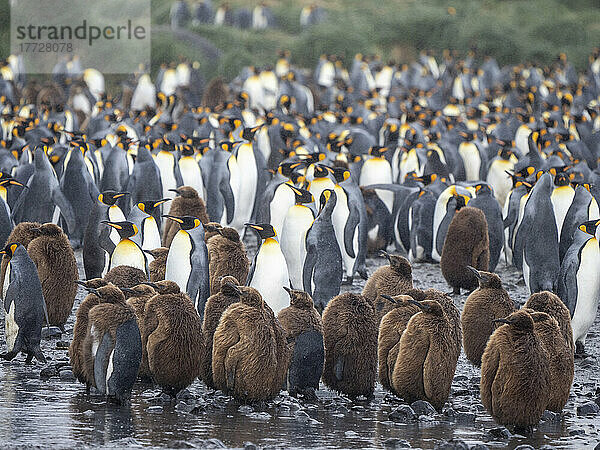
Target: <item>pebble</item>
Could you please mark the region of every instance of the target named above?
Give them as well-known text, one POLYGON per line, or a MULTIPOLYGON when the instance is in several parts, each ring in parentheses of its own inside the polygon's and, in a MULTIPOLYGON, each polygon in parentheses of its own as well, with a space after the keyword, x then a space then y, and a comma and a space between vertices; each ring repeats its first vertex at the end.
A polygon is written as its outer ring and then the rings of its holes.
POLYGON ((95 413, 93 410, 89 409, 83 412, 84 417, 85 416, 88 417, 92 417, 96 414, 95 413))
POLYGON ((518 446, 513 450, 535 450, 533 446, 526 444, 522 444, 518 446))
POLYGON ((244 450, 258 450, 258 448, 254 443, 250 442, 246 442, 242 445, 244 445, 244 450))
POLYGON ((547 422, 556 422, 560 421, 561 417, 561 415, 557 413, 547 410, 543 413, 541 420, 547 422))
POLYGON ((46 328, 42 328, 41 336, 43 339, 52 338, 60 338, 62 335, 60 328, 56 327, 44 327, 46 328))
POLYGON ((359 436, 358 433, 350 430, 344 433, 347 438, 355 438, 359 436))
POLYGON ((490 429, 488 433, 492 438, 497 439, 505 440, 509 439, 512 435, 509 430, 505 427, 499 427, 491 429, 490 429))
POLYGON ((60 340, 56 342, 56 348, 59 349, 68 349, 70 345, 70 342, 66 341, 62 341, 60 340))
POLYGON ((155 405, 157 406, 151 406, 147 408, 147 412, 149 413, 160 414, 163 412, 163 407, 159 405, 155 405))
POLYGON ((569 434, 570 436, 574 436, 585 435, 585 430, 581 429, 576 429, 572 430, 569 430, 569 434))
POLYGON ((474 413, 464 412, 458 412, 455 417, 455 420, 460 423, 468 423, 475 422, 476 416, 474 413))
POLYGON ((389 414, 389 418, 395 422, 406 423, 412 422, 416 421, 417 417, 414 411, 410 406, 406 405, 401 405, 395 409, 389 414))
POLYGON ((383 443, 384 448, 388 449, 407 448, 411 448, 411 446, 409 442, 403 439, 395 438, 387 438, 383 443))
POLYGON ((40 372, 40 377, 46 379, 58 375, 58 373, 55 367, 48 366, 43 368, 40 372))
POLYGON ((247 416, 252 419, 259 420, 267 421, 271 419, 272 418, 271 414, 270 414, 266 412, 260 412, 256 413, 252 413, 247 416))
POLYGON ((75 381, 75 377, 72 371, 73 370, 62 370, 59 372, 59 376, 62 381, 75 381))
POLYGON ((238 412, 239 412, 243 414, 249 414, 253 412, 254 411, 252 407, 249 405, 243 405, 238 408, 238 412))
POLYGON ((579 416, 590 415, 594 415, 599 413, 600 411, 600 406, 599 406, 594 402, 590 401, 578 406, 577 407, 577 415, 579 416))
POLYGON ((469 450, 469 446, 463 441, 459 439, 452 439, 435 445, 434 450, 469 450))
POLYGON ((176 411, 180 412, 187 413, 191 412, 194 408, 196 406, 188 404, 183 401, 181 401, 176 404, 175 409, 176 411))
POLYGON ((202 442, 201 448, 213 449, 220 448, 227 448, 227 447, 223 442, 218 439, 214 438, 202 442))
POLYGON ((427 416, 436 414, 436 410, 429 402, 422 400, 417 400, 410 405, 416 415, 420 416, 423 415, 427 416))

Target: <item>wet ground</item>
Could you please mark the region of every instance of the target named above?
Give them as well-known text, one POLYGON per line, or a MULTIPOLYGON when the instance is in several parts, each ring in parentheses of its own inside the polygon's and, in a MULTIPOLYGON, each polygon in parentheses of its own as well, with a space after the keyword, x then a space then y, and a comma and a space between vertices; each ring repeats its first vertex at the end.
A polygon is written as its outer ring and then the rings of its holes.
MULTIPOLYGON (((600 413, 582 415, 585 409, 597 411, 589 402, 600 401, 600 320, 596 320, 587 342, 588 358, 576 360, 575 377, 570 399, 561 416, 548 414, 530 436, 512 434, 494 423, 481 404, 479 396, 479 371, 462 356, 458 363, 450 397, 443 413, 408 418, 396 409, 403 403, 378 385, 373 401, 352 402, 323 387, 317 394, 320 401, 316 404, 304 404, 283 393, 274 401, 263 405, 244 406, 219 392, 208 389, 198 380, 174 402, 160 396, 160 391, 149 385, 136 384, 129 408, 105 403, 101 398, 86 396, 84 387, 73 379, 69 370, 66 346, 72 338, 73 314, 62 336, 44 339, 42 348, 50 364, 25 366, 23 355, 10 362, 0 361, 0 447, 50 447, 57 448, 99 446, 112 448, 149 446, 177 448, 243 447, 251 443, 259 447, 379 448, 419 447, 432 448, 446 440, 459 439, 470 445, 483 444, 491 448, 512 448, 526 443, 536 448, 548 445, 554 448, 594 448, 600 440, 600 413), (586 408, 578 412, 578 407, 587 404, 586 408)), ((416 287, 448 290, 437 264, 417 264, 412 268, 416 287)), ((511 297, 521 304, 527 299, 526 289, 517 272, 511 268, 499 267, 499 273, 511 297)), ((383 263, 383 259, 369 260, 369 273, 383 263)), ((460 309, 466 299, 464 295, 453 298, 460 309)), ((364 282, 359 281, 351 288, 359 292, 364 282)), ((79 292, 75 306, 81 301, 84 292, 79 292)))

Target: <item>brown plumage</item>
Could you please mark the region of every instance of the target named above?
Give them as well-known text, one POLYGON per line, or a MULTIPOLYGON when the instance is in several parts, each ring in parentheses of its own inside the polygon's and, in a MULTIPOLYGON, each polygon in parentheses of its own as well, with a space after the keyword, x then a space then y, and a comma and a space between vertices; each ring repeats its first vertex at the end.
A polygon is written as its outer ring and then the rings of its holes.
MULTIPOLYGON (((36 222, 21 222, 14 227, 7 240, 2 246, 3 249, 6 243, 21 243, 26 249, 31 241, 40 235, 39 231, 40 223, 36 222)), ((4 286, 4 280, 7 266, 10 259, 7 255, 3 255, 0 265, 0 297, 1 295, 1 287, 4 286)))
POLYGON ((549 356, 543 346, 540 338, 534 331, 534 321, 525 310, 519 310, 514 312, 505 319, 498 319, 507 323, 497 328, 490 338, 482 357, 480 393, 482 402, 496 422, 502 425, 514 425, 525 429, 538 423, 548 403, 550 385, 549 356))
POLYGON ((53 326, 58 326, 62 329, 72 310, 77 289, 75 282, 78 278, 78 273, 76 259, 67 237, 60 227, 52 223, 48 223, 40 226, 39 230, 40 236, 33 239, 27 247, 27 251, 37 268, 47 309, 49 324, 53 326))
POLYGON ((413 297, 405 295, 398 295, 394 297, 388 296, 385 293, 383 298, 391 304, 392 308, 382 319, 380 323, 378 338, 378 353, 379 379, 383 387, 388 390, 392 389, 391 384, 391 380, 399 349, 399 344, 401 336, 410 318, 420 310, 417 306, 409 302, 413 297))
POLYGON ((361 294, 375 304, 379 322, 393 307, 393 303, 382 298, 381 295, 395 296, 405 294, 405 292, 413 287, 412 276, 412 268, 409 261, 405 258, 401 256, 388 254, 387 252, 383 251, 380 253, 388 259, 389 265, 380 267, 371 275, 365 284, 361 294))
POLYGON ((432 299, 415 303, 423 310, 411 317, 400 339, 398 355, 394 368, 391 381, 395 393, 410 403, 417 400, 425 400, 431 403, 439 412, 448 398, 458 359, 458 355, 452 351, 452 327, 440 303, 432 299))
POLYGON ((325 361, 323 373, 323 381, 330 388, 352 397, 363 396, 372 397, 377 375, 377 317, 371 302, 360 294, 344 293, 333 298, 328 304, 323 314, 323 331, 325 351, 325 361))
POLYGON ((212 110, 218 106, 223 104, 227 101, 229 93, 227 86, 221 77, 217 77, 210 80, 203 94, 202 101, 202 106, 209 108, 212 110))
POLYGON ((141 283, 149 281, 143 271, 137 268, 125 265, 121 265, 113 268, 107 273, 105 274, 104 279, 107 283, 111 283, 120 288, 131 288, 141 283))
POLYGON ((278 313, 277 318, 279 322, 284 329, 289 337, 295 339, 303 332, 313 330, 317 331, 322 333, 322 320, 320 315, 314 306, 313 301, 309 294, 303 291, 284 288, 290 296, 290 306, 283 309, 278 313))
POLYGON ((200 318, 191 300, 187 294, 179 292, 168 294, 157 295, 148 300, 144 312, 144 336, 141 341, 146 340, 146 346, 148 366, 153 379, 166 392, 174 396, 181 390, 189 386, 200 373, 200 361, 203 354, 203 343, 200 318))
POLYGON ((231 305, 238 302, 240 299, 238 290, 236 287, 239 283, 237 279, 231 276, 227 276, 219 281, 220 291, 210 296, 207 300, 205 307, 202 327, 202 331, 204 340, 204 354, 201 363, 201 378, 208 387, 214 387, 212 372, 212 358, 213 338, 223 312, 231 305))
POLYGON ((208 222, 205 226, 205 241, 207 244, 211 237, 218 235, 221 235, 221 231, 224 227, 220 224, 215 222, 208 222))
POLYGON ((475 271, 474 275, 479 278, 479 288, 472 292, 467 299, 462 311, 461 320, 463 335, 463 345, 467 359, 477 366, 481 366, 481 358, 489 338, 496 328, 492 320, 506 317, 516 310, 513 302, 502 285, 500 278, 496 274, 482 271, 475 271))
POLYGON ((219 230, 221 234, 216 234, 208 239, 207 244, 209 259, 210 289, 211 295, 219 291, 220 284, 218 280, 225 276, 233 276, 242 283, 246 282, 250 265, 246 252, 245 246, 241 241, 238 233, 234 228, 224 227, 219 230))
POLYGON ((146 348, 146 341, 145 337, 141 332, 143 328, 145 307, 148 301, 158 293, 150 286, 145 284, 140 284, 130 289, 126 287, 122 289, 127 298, 126 303, 133 308, 140 331, 142 347, 142 358, 138 375, 142 379, 147 379, 152 378, 148 364, 148 356, 146 348))
POLYGON ((471 291, 477 287, 478 283, 477 279, 467 266, 471 266, 478 270, 488 271, 489 261, 489 240, 487 224, 484 213, 479 209, 471 207, 464 207, 456 212, 448 228, 442 251, 440 265, 443 276, 456 293, 460 293, 461 288, 471 291))
POLYGON ((575 346, 573 340, 573 336, 570 313, 568 309, 558 296, 548 291, 544 291, 532 294, 523 307, 533 309, 533 310, 546 313, 552 317, 557 321, 562 334, 569 347, 575 352, 575 346))
MULTIPOLYGON (((176 189, 177 197, 172 200, 169 212, 169 215, 178 217, 187 216, 197 217, 204 224, 208 223, 208 218, 204 202, 199 196, 196 190, 189 186, 182 186, 176 189)), ((173 220, 169 220, 165 223, 162 239, 164 247, 170 247, 171 243, 177 232, 181 230, 180 224, 173 220)))
POLYGON ((289 361, 289 349, 286 343, 285 332, 276 320, 271 309, 264 302, 258 291, 249 287, 240 287, 242 301, 229 306, 222 316, 214 335, 212 359, 213 379, 216 387, 229 392, 237 399, 244 402, 263 401, 274 398, 280 391, 283 386, 289 361))
MULTIPOLYGON (((90 309, 101 303, 102 299, 93 293, 89 293, 80 304, 77 310, 75 323, 73 329, 73 338, 69 348, 69 355, 73 373, 77 379, 88 387, 94 385, 93 370, 93 366, 89 367, 84 363, 83 344, 88 328, 88 316, 90 309)), ((89 280, 83 284, 88 287, 95 289, 106 285, 107 283, 101 278, 89 280)))
MULTIPOLYGON (((161 247, 151 250, 147 250, 146 252, 153 256, 154 260, 148 264, 150 281, 153 282, 161 281, 165 279, 166 264, 169 248, 165 247, 161 247)), ((173 222, 172 220, 167 222, 173 222)))

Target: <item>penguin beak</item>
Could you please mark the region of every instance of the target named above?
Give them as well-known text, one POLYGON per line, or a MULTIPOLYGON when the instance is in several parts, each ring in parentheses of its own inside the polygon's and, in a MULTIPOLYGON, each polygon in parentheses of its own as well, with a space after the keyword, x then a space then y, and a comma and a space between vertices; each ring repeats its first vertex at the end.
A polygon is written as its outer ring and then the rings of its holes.
POLYGON ((493 323, 509 324, 513 323, 509 320, 504 318, 500 318, 492 320, 493 323))
POLYGON ((179 189, 175 188, 173 189, 169 189, 169 191, 177 193, 179 196, 179 189))
POLYGON ((120 288, 120 290, 124 293, 131 294, 135 294, 136 292, 136 291, 130 288, 120 288))
POLYGON ((204 224, 205 231, 214 232, 219 233, 217 234, 222 235, 222 230, 212 225, 206 224, 204 224))
POLYGON ((183 223, 183 220, 181 218, 173 216, 168 215, 164 215, 161 217, 167 218, 181 224, 183 223))
POLYGON ((145 253, 150 255, 154 257, 153 252, 152 254, 152 250, 143 249, 142 251, 145 253))
POLYGON ((129 192, 120 192, 116 194, 112 197, 116 199, 130 194, 129 192))
POLYGON ((90 293, 95 295, 99 297, 101 297, 100 293, 99 292, 96 288, 92 288, 85 286, 84 286, 86 290, 90 293))
POLYGON ((139 283, 142 284, 147 285, 155 289, 158 289, 158 285, 156 283, 150 282, 141 282, 143 283, 139 283))
POLYGON ((287 286, 283 286, 283 288, 288 294, 289 295, 291 296, 292 292, 292 289, 288 288, 287 286))
POLYGON ((171 200, 172 199, 167 198, 166 199, 162 199, 157 202, 153 205, 155 208, 164 203, 171 200))
POLYGON ((229 288, 237 295, 240 296, 244 295, 243 294, 239 288, 239 287, 234 284, 230 282, 227 282, 226 285, 229 288))
POLYGON ((478 280, 482 280, 483 278, 479 272, 478 270, 471 266, 466 266, 467 270, 468 268, 478 280))
POLYGON ((390 254, 388 253, 384 250, 380 250, 379 255, 388 259, 389 261, 390 259, 390 254))
POLYGON ((385 294, 381 294, 381 297, 389 301, 394 304, 398 303, 390 296, 385 294))
POLYGON ((422 311, 427 312, 429 309, 430 308, 426 305, 424 305, 420 302, 413 299, 409 299, 408 302, 415 305, 421 309, 422 311))
POLYGON ((100 222, 103 223, 114 228, 118 230, 121 230, 122 228, 121 226, 111 222, 104 220, 100 222))

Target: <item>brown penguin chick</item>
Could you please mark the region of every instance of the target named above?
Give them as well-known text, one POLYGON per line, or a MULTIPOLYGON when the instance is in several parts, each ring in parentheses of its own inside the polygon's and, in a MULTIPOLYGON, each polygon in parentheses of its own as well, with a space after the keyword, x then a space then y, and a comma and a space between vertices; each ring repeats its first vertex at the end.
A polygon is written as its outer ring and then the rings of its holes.
POLYGON ((105 274, 104 279, 107 283, 111 283, 120 288, 132 288, 137 285, 148 281, 146 274, 141 270, 131 266, 121 265, 112 268, 109 272, 105 274))
POLYGON ((218 280, 225 276, 232 276, 244 284, 247 278, 250 265, 246 252, 245 246, 241 241, 238 233, 235 229, 227 227, 223 227, 219 233, 208 239, 207 244, 209 260, 210 291, 211 295, 218 292, 220 287, 218 280))
POLYGON ((204 226, 205 228, 205 241, 207 244, 211 237, 218 235, 221 235, 221 231, 224 227, 220 224, 215 222, 209 222, 204 226))
POLYGON ((479 280, 479 288, 472 292, 467 299, 462 311, 461 320, 463 335, 463 345, 467 359, 477 367, 481 366, 481 358, 489 338, 496 328, 492 320, 506 317, 516 310, 513 302, 502 285, 500 278, 496 274, 477 270, 469 266, 468 267, 479 280))
POLYGON ((221 105, 226 103, 229 96, 229 90, 227 85, 221 77, 217 77, 210 80, 205 90, 204 90, 201 103, 203 107, 206 107, 212 110, 221 105))
MULTIPOLYGON (((177 196, 172 200, 169 212, 169 215, 177 217, 190 216, 197 217, 204 224, 209 222, 204 202, 199 196, 196 190, 189 186, 182 186, 178 188, 170 190, 177 193, 177 196)), ((162 237, 164 247, 170 247, 171 243, 177 232, 181 230, 179 222, 168 220, 165 224, 162 237)))
MULTIPOLYGON (((91 291, 80 304, 77 310, 75 322, 73 329, 73 338, 69 347, 69 357, 73 373, 77 379, 88 387, 94 384, 93 371, 89 371, 90 367, 88 367, 84 364, 83 351, 83 343, 86 337, 88 326, 88 316, 90 309, 101 303, 102 299, 91 291)), ((79 284, 85 287, 93 289, 97 289, 107 284, 102 278, 97 278, 86 281, 77 281, 75 285, 79 284)))
POLYGON ((391 380, 392 386, 395 393, 409 403, 419 400, 425 400, 431 403, 439 412, 448 398, 458 359, 458 355, 452 351, 452 327, 440 303, 434 300, 427 300, 420 302, 410 300, 422 310, 411 317, 400 339, 398 354, 391 380))
POLYGON ((571 387, 574 375, 574 353, 567 343, 563 338, 558 322, 547 313, 535 311, 531 309, 527 309, 534 322, 534 330, 541 340, 542 344, 549 356, 549 364, 550 384, 549 397, 546 409, 550 410, 557 413, 561 412, 568 400, 571 387))
POLYGON ((150 283, 145 283, 152 287, 160 294, 170 294, 179 293, 180 291, 179 285, 175 282, 171 280, 161 280, 160 282, 150 283))
POLYGON ((49 324, 63 328, 72 310, 77 289, 75 282, 78 278, 77 264, 74 253, 67 237, 60 227, 52 223, 47 223, 39 227, 40 236, 33 239, 27 247, 27 251, 37 268, 47 309, 49 324))
POLYGON ((496 422, 502 425, 514 425, 520 428, 528 428, 538 423, 548 403, 550 392, 549 356, 543 347, 541 339, 534 331, 534 321, 525 310, 517 310, 504 319, 496 319, 496 322, 507 324, 497 328, 490 338, 482 357, 480 391, 482 403, 496 422))
POLYGON ((362 295, 350 293, 343 293, 333 298, 328 304, 323 314, 323 331, 325 351, 325 361, 323 373, 323 381, 330 388, 354 398, 362 395, 368 397, 372 396, 377 376, 377 337, 378 333, 377 318, 373 305, 362 295))
MULTIPOLYGON (((31 241, 40 235, 39 231, 40 223, 36 222, 21 222, 14 227, 9 236, 6 242, 9 243, 21 243, 26 249, 31 241)), ((3 255, 0 265, 0 297, 2 296, 1 287, 4 286, 4 280, 7 266, 10 259, 7 255, 3 255)))
MULTIPOLYGON (((149 285, 144 284, 140 284, 132 288, 121 288, 127 298, 126 303, 133 308, 136 318, 138 324, 141 332, 144 324, 144 312, 146 303, 158 293, 149 285)), ((150 379, 151 376, 148 364, 148 358, 146 348, 146 341, 141 333, 142 343, 142 359, 140 364, 140 368, 138 376, 142 379, 150 379)))
POLYGON ((455 293, 460 294, 461 288, 471 291, 477 287, 478 281, 475 276, 466 266, 471 266, 478 270, 488 271, 489 261, 489 239, 487 222, 483 213, 480 209, 470 207, 464 207, 456 212, 450 223, 443 246, 440 264, 442 274, 455 293))
POLYGON ((405 294, 406 290, 413 288, 412 275, 412 268, 410 262, 405 258, 401 256, 388 254, 387 252, 381 250, 380 254, 388 259, 389 265, 380 267, 369 277, 362 291, 362 295, 375 304, 375 308, 378 316, 378 323, 393 307, 393 303, 382 298, 381 295, 394 296, 405 294))
POLYGON ((392 305, 392 309, 382 318, 379 328, 378 341, 378 353, 379 379, 383 387, 388 390, 392 390, 391 383, 391 378, 397 357, 400 339, 410 318, 420 310, 417 306, 410 302, 412 297, 405 295, 400 295, 393 297, 383 294, 382 298, 388 301, 392 305))
POLYGON ((237 279, 227 275, 220 280, 220 291, 210 296, 207 300, 205 307, 202 327, 202 331, 204 340, 204 354, 201 363, 201 372, 200 377, 208 387, 214 387, 212 372, 212 359, 213 337, 223 312, 231 305, 240 301, 239 290, 236 288, 239 283, 237 279))
POLYGON ((189 386, 200 373, 200 364, 203 353, 203 342, 200 317, 189 296, 185 292, 156 295, 147 301, 144 312, 144 321, 148 323, 144 328, 144 334, 142 341, 146 340, 146 347, 148 367, 154 382, 161 386, 166 393, 174 396, 181 390, 189 386))
POLYGON ((575 346, 573 342, 573 334, 571 324, 570 312, 566 306, 558 296, 548 291, 544 291, 532 294, 523 307, 532 309, 536 311, 547 313, 557 321, 562 334, 569 347, 575 352, 575 346))
POLYGON ((303 291, 282 287, 287 291, 290 296, 290 306, 283 309, 278 313, 277 318, 279 322, 286 332, 288 337, 295 339, 302 333, 306 331, 315 330, 322 333, 322 320, 320 315, 314 307, 313 301, 309 294, 303 291))
POLYGON ((278 394, 283 386, 289 359, 289 349, 286 343, 285 332, 275 319, 272 312, 255 289, 248 287, 239 287, 241 301, 228 307, 222 316, 214 335, 212 359, 213 380, 216 388, 230 392, 238 401, 249 402, 270 400, 278 394))
POLYGON ((151 250, 145 250, 145 252, 151 255, 155 259, 150 262, 148 267, 149 271, 150 281, 153 282, 161 281, 165 279, 166 264, 169 248, 165 247, 161 247, 151 250))

